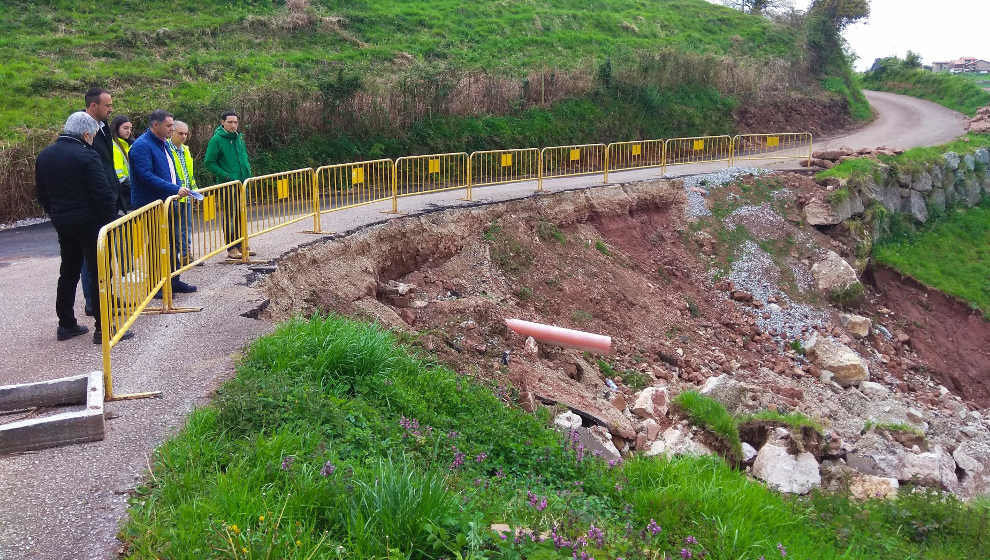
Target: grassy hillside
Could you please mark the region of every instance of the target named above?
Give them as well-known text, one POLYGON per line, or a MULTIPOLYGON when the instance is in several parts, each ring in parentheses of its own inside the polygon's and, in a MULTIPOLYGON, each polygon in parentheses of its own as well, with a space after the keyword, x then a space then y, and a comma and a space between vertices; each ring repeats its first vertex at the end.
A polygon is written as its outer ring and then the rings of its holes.
POLYGON ((136 492, 122 536, 130 558, 365 558, 514 558, 549 559, 578 557, 643 559, 687 557, 715 559, 799 558, 805 560, 904 558, 946 559, 971 558, 981 550, 990 513, 985 501, 968 505, 923 491, 902 491, 898 500, 854 502, 843 496, 782 497, 716 458, 639 458, 608 464, 547 427, 549 414, 530 415, 506 404, 508 388, 484 386, 419 357, 377 327, 335 317, 292 320, 252 345, 235 378, 221 388, 216 403, 195 412, 182 432, 164 444, 152 460, 154 475, 136 492), (511 534, 500 537, 491 524, 511 526, 511 534))
MULTIPOLYGON (((193 126, 189 145, 199 159, 222 110, 237 109, 257 174, 339 162, 422 153, 727 133, 735 132, 734 109, 763 103, 786 118, 815 112, 789 111, 788 104, 818 103, 822 115, 846 104, 855 118, 869 118, 868 106, 848 76, 826 77, 809 75, 801 22, 782 24, 699 0, 501 1, 395 0, 346 2, 306 0, 233 2, 180 0, 153 3, 128 0, 92 6, 61 0, 42 3, 9 1, 0 15, 0 79, 5 86, 0 106, 0 148, 0 182, 13 195, 0 199, 0 222, 38 214, 33 197, 33 155, 49 142, 69 111, 81 108, 83 92, 93 84, 109 88, 114 96, 115 113, 130 115, 140 133, 151 109, 164 107, 193 126)), ((201 185, 214 181, 200 164, 196 172, 201 185)))
POLYGON ((81 92, 91 84, 104 84, 114 91, 117 111, 142 114, 159 105, 186 107, 222 103, 240 92, 259 89, 316 90, 342 68, 363 82, 389 81, 395 60, 420 63, 425 71, 449 68, 483 70, 518 78, 537 68, 577 69, 611 55, 672 46, 698 53, 789 57, 795 41, 793 33, 766 20, 696 0, 586 2, 579 0, 563 0, 541 3, 520 0, 463 2, 457 0, 322 2, 293 10, 276 1, 230 2, 211 1, 141 2, 132 0, 91 6, 63 0, 48 3, 8 2, 0 21, 0 55, 5 61, 0 72, 6 93, 0 118, 0 139, 11 141, 23 136, 26 128, 52 128, 70 110, 81 106, 81 92))
POLYGON ((946 73, 935 73, 915 68, 906 67, 897 58, 889 60, 878 68, 863 75, 863 86, 868 89, 887 91, 923 98, 937 103, 970 116, 974 115, 977 109, 990 104, 990 92, 985 91, 978 81, 972 78, 946 73))
POLYGON ((877 246, 874 250, 874 258, 880 263, 890 267, 928 286, 968 302, 975 308, 981 310, 986 318, 990 321, 990 200, 986 200, 982 205, 967 209, 960 208, 951 210, 946 216, 921 231, 904 235, 877 246))

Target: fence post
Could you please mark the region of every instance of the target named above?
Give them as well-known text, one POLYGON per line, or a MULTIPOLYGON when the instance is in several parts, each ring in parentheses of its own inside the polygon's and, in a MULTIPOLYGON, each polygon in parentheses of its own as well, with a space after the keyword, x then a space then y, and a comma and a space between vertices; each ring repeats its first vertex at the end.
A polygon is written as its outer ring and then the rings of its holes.
POLYGON ((397 164, 402 158, 400 157, 393 161, 392 184, 392 208, 391 213, 396 214, 398 213, 397 206, 397 164))
POLYGON ((240 229, 242 236, 241 243, 242 263, 249 262, 248 224, 247 211, 247 206, 246 183, 242 182, 239 185, 239 191, 238 218, 240 225, 240 229))
POLYGON ((728 166, 730 169, 733 165, 733 161, 735 148, 736 138, 738 138, 738 135, 730 138, 729 149, 729 153, 728 166))
POLYGON ((544 148, 539 151, 538 158, 538 187, 537 191, 539 192, 543 190, 543 151, 546 149, 544 148))
POLYGON ((664 139, 661 160, 661 176, 666 176, 667 152, 667 146, 670 139, 664 139))
POLYGON ((608 144, 605 148, 604 161, 604 171, 603 184, 608 184, 609 158, 609 152, 612 144, 608 144))
POLYGON ((467 164, 467 181, 466 196, 464 200, 471 201, 472 199, 472 160, 474 153, 468 155, 467 164))
POLYGON ((162 204, 162 210, 160 214, 159 232, 160 264, 161 277, 165 280, 162 290, 162 302, 161 313, 167 313, 172 306, 173 295, 171 281, 171 269, 172 253, 173 247, 170 241, 169 212, 172 203, 168 202, 162 204))
POLYGON ((813 152, 813 135, 810 133, 808 133, 809 142, 808 161, 808 168, 810 169, 811 168, 811 164, 813 152))
MULTIPOLYGON (((97 256, 98 264, 98 285, 100 313, 101 346, 105 399, 113 399, 113 393, 110 352, 111 348, 109 343, 110 337, 109 327, 110 323, 109 318, 111 313, 108 280, 109 276, 108 265, 107 245, 108 229, 104 226, 98 234, 97 256)), ((120 267, 124 266, 122 258, 120 267)))
POLYGON ((312 233, 322 233, 321 226, 321 215, 320 210, 321 206, 318 176, 317 170, 313 170, 312 175, 312 180, 313 212, 314 220, 312 233))

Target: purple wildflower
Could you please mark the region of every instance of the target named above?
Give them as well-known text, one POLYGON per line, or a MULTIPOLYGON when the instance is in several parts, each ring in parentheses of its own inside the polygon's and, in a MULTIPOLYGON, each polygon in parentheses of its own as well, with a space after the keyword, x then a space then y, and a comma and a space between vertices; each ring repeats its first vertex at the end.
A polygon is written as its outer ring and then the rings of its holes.
POLYGON ((777 548, 781 555, 781 557, 786 557, 787 553, 786 549, 782 543, 777 543, 777 548))
POLYGON ((651 535, 655 536, 662 531, 661 527, 656 523, 654 519, 651 518, 646 528, 646 529, 651 535))
POLYGON ((680 552, 681 557, 684 559, 689 559, 693 557, 692 552, 685 548, 682 548, 680 552))
POLYGON ((283 458, 281 465, 281 469, 284 471, 288 471, 291 467, 295 460, 295 457, 291 455, 288 455, 283 458))
POLYGON ((689 536, 684 539, 685 544, 691 545, 696 544, 698 543, 697 539, 693 536, 689 536))
POLYGON ((448 432, 447 437, 450 439, 454 439, 458 437, 458 432, 456 431, 450 430, 452 431, 448 432))
POLYGON ((454 447, 454 457, 452 462, 450 466, 450 470, 455 470, 462 466, 464 462, 466 455, 462 452, 458 451, 456 447, 454 447))
POLYGON ((320 474, 324 477, 328 477, 329 475, 333 474, 336 468, 334 464, 333 465, 331 461, 327 461, 320 470, 320 474))
POLYGON ((603 547, 605 539, 603 530, 591 524, 591 525, 588 531, 588 539, 596 542, 599 547, 603 547))
POLYGON ((479 453, 475 458, 475 461, 479 463, 483 462, 487 457, 487 453, 481 452, 483 453, 479 453))

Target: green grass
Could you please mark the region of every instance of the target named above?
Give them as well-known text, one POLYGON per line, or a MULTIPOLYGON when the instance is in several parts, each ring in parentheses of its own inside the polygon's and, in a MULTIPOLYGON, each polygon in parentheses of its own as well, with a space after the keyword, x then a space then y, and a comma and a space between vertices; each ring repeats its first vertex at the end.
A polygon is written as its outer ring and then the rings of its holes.
POLYGON ((315 23, 284 27, 284 3, 264 0, 231 3, 214 0, 148 3, 129 0, 114 2, 98 9, 63 0, 43 3, 8 1, 0 21, 0 55, 4 60, 0 76, 6 88, 0 118, 0 141, 21 138, 25 129, 54 127, 67 112, 82 105, 81 93, 91 84, 112 84, 120 92, 114 101, 119 112, 145 114, 160 104, 184 114, 204 107, 218 111, 232 98, 260 87, 271 90, 318 92, 332 87, 340 69, 370 85, 394 74, 393 59, 402 52, 411 55, 424 72, 441 73, 453 68, 483 69, 518 79, 541 67, 570 69, 594 66, 608 56, 626 57, 632 51, 654 51, 668 47, 715 55, 792 58, 797 37, 789 28, 699 0, 668 0, 660 4, 609 0, 593 5, 577 0, 537 3, 519 0, 464 3, 456 0, 351 2, 313 1, 313 17, 340 16, 346 19, 339 29, 315 23))
POLYGON ((904 432, 924 437, 925 433, 916 427, 905 423, 877 423, 873 421, 867 421, 864 426, 863 431, 864 433, 876 428, 895 432, 904 432))
POLYGON ((529 415, 501 401, 501 388, 484 386, 414 354, 376 326, 334 317, 291 320, 251 345, 234 378, 222 386, 214 403, 194 412, 183 429, 157 449, 152 460, 153 473, 135 493, 121 534, 129 557, 184 559, 219 558, 365 558, 526 558, 571 558, 570 549, 555 550, 552 543, 498 538, 488 527, 495 522, 546 533, 553 527, 568 541, 587 534, 591 525, 604 531, 602 545, 593 540, 582 550, 597 558, 671 558, 684 547, 713 559, 779 558, 778 542, 796 559, 965 558, 984 550, 990 513, 983 502, 971 506, 936 495, 906 493, 896 500, 855 503, 842 496, 783 497, 712 457, 675 459, 635 458, 614 466, 580 452, 570 440, 547 428, 549 414, 529 415), (655 533, 645 530, 653 519, 661 528, 655 533), (689 535, 699 543, 684 544, 689 535))
POLYGON ((967 302, 990 320, 990 213, 990 202, 984 201, 981 205, 967 209, 951 209, 944 218, 913 234, 909 234, 877 244, 874 248, 873 255, 877 262, 892 268, 928 286, 967 302))
POLYGON ((820 422, 814 420, 799 412, 795 411, 785 414, 783 414, 778 411, 765 410, 752 414, 741 416, 737 418, 737 422, 741 424, 752 421, 764 421, 780 423, 795 429, 800 429, 804 427, 809 427, 821 433, 825 430, 820 422))
POLYGON ((927 165, 941 162, 944 154, 948 152, 953 152, 961 155, 971 153, 979 148, 990 147, 990 134, 968 134, 956 140, 942 145, 912 148, 897 156, 881 156, 877 159, 865 157, 846 160, 829 169, 821 171, 814 176, 818 180, 833 178, 843 180, 854 180, 859 176, 872 175, 876 181, 881 182, 885 179, 883 168, 878 163, 886 164, 896 171, 900 170, 910 174, 921 171, 927 165))
POLYGON ((640 390, 650 385, 651 381, 650 377, 644 373, 629 369, 622 371, 618 370, 605 360, 597 359, 596 362, 602 375, 607 378, 612 379, 616 377, 621 377, 622 383, 630 388, 634 390, 640 390))
POLYGON ((695 391, 686 391, 679 394, 673 399, 673 403, 683 411, 693 423, 704 428, 721 439, 730 453, 734 454, 734 458, 741 459, 742 451, 736 419, 718 402, 695 391))
POLYGON ((867 72, 863 79, 863 86, 868 89, 874 89, 909 95, 929 100, 972 117, 980 107, 990 105, 990 92, 985 91, 971 79, 947 73, 935 73, 917 69, 894 67, 878 73, 867 72))
POLYGON ((836 94, 845 99, 849 108, 852 118, 859 121, 870 121, 873 117, 873 113, 868 101, 862 91, 863 84, 858 79, 851 71, 846 71, 840 76, 832 76, 825 78, 822 82, 822 88, 836 94))

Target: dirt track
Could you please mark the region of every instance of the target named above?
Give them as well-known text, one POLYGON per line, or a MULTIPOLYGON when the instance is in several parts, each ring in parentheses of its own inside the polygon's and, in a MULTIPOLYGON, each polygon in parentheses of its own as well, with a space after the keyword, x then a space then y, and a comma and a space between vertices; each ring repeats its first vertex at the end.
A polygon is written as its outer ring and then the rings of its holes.
MULTIPOLYGON (((111 558, 119 545, 115 538, 117 523, 125 512, 127 495, 140 480, 153 448, 179 426, 190 409, 205 402, 212 388, 229 376, 240 347, 269 329, 269 324, 243 317, 264 298, 250 283, 253 273, 247 268, 209 263, 183 277, 201 287, 198 293, 183 297, 178 303, 205 306, 203 313, 144 317, 135 326, 136 337, 114 351, 115 386, 122 392, 162 389, 165 397, 159 400, 109 403, 105 441, 0 458, 0 559, 111 558)), ((0 355, 0 384, 29 382, 75 374, 99 368, 99 348, 83 337, 62 343, 54 342, 55 320, 52 305, 59 260, 41 239, 29 256, 21 248, 33 243, 21 232, 0 232, 0 295, 7 304, 0 330, 6 351, 0 355)), ((963 117, 934 104, 895 94, 868 93, 879 114, 877 121, 856 133, 824 142, 821 146, 877 146, 906 147, 943 142, 963 133, 963 117)), ((274 258, 291 248, 318 239, 298 233, 304 226, 285 228, 251 242, 262 257, 274 258)), ((323 216, 325 231, 344 231, 384 219, 382 203, 323 216)), ((412 213, 439 206, 458 206, 459 191, 403 199, 401 210, 412 213)), ((504 200, 532 194, 532 182, 475 189, 475 201, 504 200)), ((546 181, 545 188, 551 191, 600 185, 600 176, 546 181)), ((613 174, 615 183, 657 177, 658 169, 613 174)), ((706 172, 718 166, 679 166, 668 171, 679 174, 706 172)), ((51 230, 39 226, 33 233, 42 237, 51 230)), ((77 301, 77 314, 82 318, 81 297, 77 301)))

